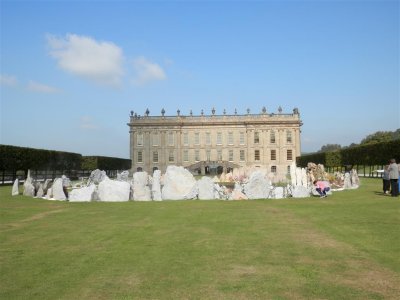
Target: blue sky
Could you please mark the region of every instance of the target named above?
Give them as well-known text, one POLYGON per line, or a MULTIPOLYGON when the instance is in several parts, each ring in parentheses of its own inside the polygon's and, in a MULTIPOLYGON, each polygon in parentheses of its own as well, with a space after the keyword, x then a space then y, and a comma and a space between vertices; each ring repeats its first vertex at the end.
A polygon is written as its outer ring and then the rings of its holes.
POLYGON ((214 106, 217 114, 226 109, 227 113, 245 113, 248 107, 255 114, 265 106, 268 112, 276 112, 280 105, 288 114, 297 106, 303 122, 301 137, 303 152, 317 151, 325 144, 339 144, 343 146, 359 142, 369 134, 379 131, 393 131, 400 127, 399 56, 399 1, 8 1, 0 0, 1 25, 0 64, 1 86, 1 144, 68 151, 91 155, 129 157, 129 133, 127 124, 131 110, 143 115, 147 107, 152 115, 159 115, 163 107, 168 115, 175 115, 178 108, 184 114, 200 114, 201 108, 209 115, 214 106))

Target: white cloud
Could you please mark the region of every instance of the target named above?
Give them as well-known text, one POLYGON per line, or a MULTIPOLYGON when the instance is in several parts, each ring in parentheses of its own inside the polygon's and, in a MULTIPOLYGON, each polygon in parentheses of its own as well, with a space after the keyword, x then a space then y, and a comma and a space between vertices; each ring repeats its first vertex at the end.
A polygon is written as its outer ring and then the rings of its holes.
POLYGON ((149 61, 144 57, 143 56, 136 58, 133 62, 134 68, 136 72, 136 75, 133 81, 135 84, 139 85, 143 85, 148 83, 152 81, 160 80, 164 80, 167 78, 165 73, 163 69, 157 64, 149 61))
POLYGON ((50 55, 56 59, 60 68, 68 72, 104 85, 118 86, 121 82, 121 78, 123 74, 122 64, 123 62, 123 53, 121 48, 110 42, 101 41, 97 41, 91 37, 81 36, 74 34, 67 34, 65 38, 48 35, 47 39, 50 50, 50 55))
POLYGON ((17 78, 14 76, 9 75, 5 74, 0 74, 0 84, 4 86, 15 87, 18 83, 17 78))
POLYGON ((92 117, 88 116, 82 116, 80 119, 80 123, 79 127, 82 129, 87 130, 93 130, 98 129, 98 126, 96 125, 95 124, 92 117))
POLYGON ((36 82, 31 80, 28 84, 27 86, 28 90, 35 92, 44 93, 56 93, 61 91, 57 88, 36 82))

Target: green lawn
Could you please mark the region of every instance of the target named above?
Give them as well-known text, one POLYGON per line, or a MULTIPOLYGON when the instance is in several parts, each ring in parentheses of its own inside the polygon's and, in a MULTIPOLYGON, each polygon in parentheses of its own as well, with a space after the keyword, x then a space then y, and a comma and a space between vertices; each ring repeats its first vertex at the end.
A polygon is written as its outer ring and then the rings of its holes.
POLYGON ((34 199, 22 196, 11 197, 11 187, 0 187, 0 269, 0 299, 400 299, 400 199, 381 195, 381 179, 362 179, 361 189, 338 192, 325 199, 318 198, 244 201, 182 201, 103 203, 71 203, 34 199))

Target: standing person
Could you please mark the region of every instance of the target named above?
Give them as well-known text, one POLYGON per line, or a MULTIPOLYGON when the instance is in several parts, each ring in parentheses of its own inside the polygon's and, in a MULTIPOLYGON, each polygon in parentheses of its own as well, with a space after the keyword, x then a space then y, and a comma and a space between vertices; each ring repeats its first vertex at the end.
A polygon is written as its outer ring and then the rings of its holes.
POLYGON ((322 181, 318 181, 316 180, 312 183, 315 185, 316 189, 316 191, 320 194, 320 198, 324 198, 327 197, 326 192, 330 190, 330 187, 326 185, 326 183, 322 181))
POLYGON ((389 165, 386 165, 384 168, 383 177, 382 175, 383 183, 383 192, 384 194, 388 194, 390 191, 390 182, 389 169, 389 165))
POLYGON ((395 159, 391 159, 390 161, 389 170, 389 174, 391 189, 391 196, 394 197, 398 197, 399 193, 399 187, 398 183, 399 177, 399 168, 397 164, 395 159))

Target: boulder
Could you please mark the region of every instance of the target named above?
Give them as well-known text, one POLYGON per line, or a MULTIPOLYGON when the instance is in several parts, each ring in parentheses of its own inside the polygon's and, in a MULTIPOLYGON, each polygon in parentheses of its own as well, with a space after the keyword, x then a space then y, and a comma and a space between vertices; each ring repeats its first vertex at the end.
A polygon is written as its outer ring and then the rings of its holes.
POLYGON ((245 184, 244 188, 244 192, 250 200, 251 199, 264 199, 268 198, 270 190, 270 186, 269 182, 265 177, 264 173, 260 171, 256 171, 251 174, 248 183, 245 184))
POLYGON ((214 180, 209 177, 205 176, 204 176, 199 180, 197 181, 198 191, 198 199, 203 200, 210 200, 215 199, 214 184, 215 186, 214 180))
POLYGON ((148 172, 135 172, 133 176, 133 200, 138 201, 151 201, 151 194, 149 186, 148 187, 149 181, 149 177, 147 173, 148 172))
POLYGON ((130 185, 128 182, 111 180, 107 177, 102 180, 98 186, 98 197, 100 201, 109 202, 120 202, 129 201, 130 189, 130 185))
POLYGON ((292 190, 292 197, 295 198, 303 198, 308 197, 310 196, 310 192, 309 189, 301 185, 299 186, 294 186, 292 190))
POLYGON ((176 200, 193 199, 197 196, 196 181, 192 174, 181 166, 168 166, 166 172, 164 176, 164 185, 162 189, 162 199, 167 200, 176 200))
POLYGON ((72 190, 69 194, 69 201, 72 202, 88 202, 94 200, 93 198, 96 188, 97 187, 93 184, 92 184, 88 186, 75 189, 72 190))
POLYGON ((63 190, 63 179, 61 178, 56 178, 53 184, 52 188, 53 198, 56 200, 66 200, 66 196, 63 190))
POLYGON ((16 196, 19 195, 19 182, 18 178, 16 179, 15 180, 13 184, 12 191, 12 196, 16 196))
POLYGON ((152 199, 155 201, 160 201, 162 200, 161 189, 161 171, 159 170, 155 170, 153 174, 153 178, 152 189, 151 188, 152 194, 152 199))

